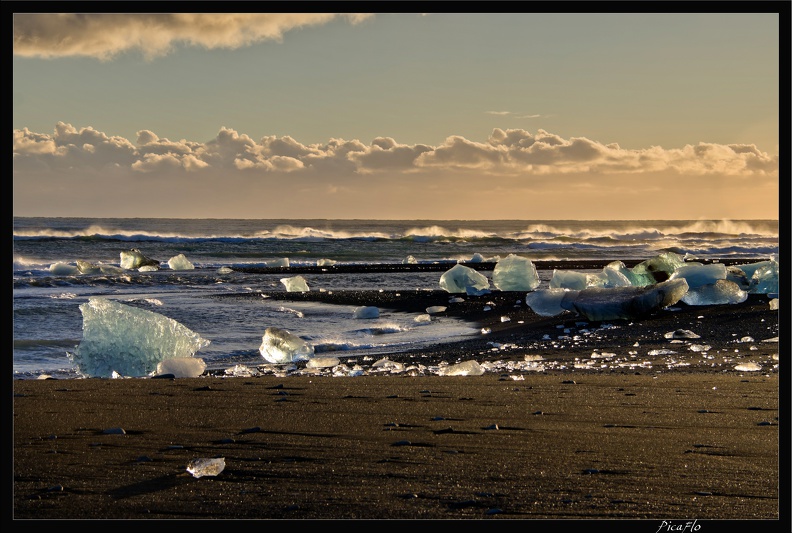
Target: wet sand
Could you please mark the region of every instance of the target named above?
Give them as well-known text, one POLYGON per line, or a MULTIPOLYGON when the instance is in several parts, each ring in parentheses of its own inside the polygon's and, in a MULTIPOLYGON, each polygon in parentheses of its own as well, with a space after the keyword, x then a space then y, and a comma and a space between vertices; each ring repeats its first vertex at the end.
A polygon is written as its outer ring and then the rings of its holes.
MULTIPOLYGON (((652 521, 640 527, 656 531, 663 521, 679 524, 689 520, 779 520, 780 511, 778 342, 761 342, 778 335, 778 312, 769 310, 766 295, 753 295, 744 304, 694 307, 681 304, 639 321, 619 321, 596 335, 574 337, 582 327, 574 317, 538 317, 525 306, 514 307, 516 294, 494 293, 485 297, 498 311, 486 312, 475 297, 450 310, 493 330, 491 334, 461 342, 387 356, 404 364, 521 359, 533 352, 559 364, 535 372, 488 372, 482 376, 374 375, 352 377, 264 375, 246 378, 26 380, 13 381, 13 519, 72 519, 483 520, 534 520, 536 526, 558 519, 652 521), (679 329, 692 329, 711 347, 710 357, 688 357, 687 365, 674 365, 661 356, 651 365, 575 366, 596 351, 625 354, 637 341, 644 351, 670 345, 664 334, 679 329), (217 475, 195 478, 185 469, 192 459, 224 457, 225 469, 217 475), (735 365, 754 362, 760 371, 738 371, 735 365), (499 321, 507 308, 511 321, 499 321), (737 342, 750 335, 756 342, 737 342)), ((448 301, 448 293, 281 293, 292 299, 323 299, 408 310, 448 301)))

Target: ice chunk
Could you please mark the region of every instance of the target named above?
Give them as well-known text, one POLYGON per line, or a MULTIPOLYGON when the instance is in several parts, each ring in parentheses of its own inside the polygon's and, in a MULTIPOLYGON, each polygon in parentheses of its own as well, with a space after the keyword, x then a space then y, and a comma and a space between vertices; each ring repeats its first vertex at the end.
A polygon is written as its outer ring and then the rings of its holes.
POLYGON ((446 306, 431 306, 427 308, 426 309, 426 313, 430 315, 444 312, 448 309, 447 308, 446 306))
POLYGON ((644 287, 616 287, 612 288, 590 287, 580 291, 574 298, 568 293, 561 302, 561 306, 566 309, 575 311, 584 316, 591 321, 598 321, 620 319, 634 319, 641 318, 677 302, 683 297, 688 290, 687 282, 682 278, 644 287))
POLYGON ((338 357, 330 356, 323 356, 321 357, 314 357, 308 360, 306 364, 306 368, 331 368, 336 366, 340 364, 340 360, 338 357))
POLYGON ((77 267, 81 274, 90 275, 100 274, 102 271, 100 267, 89 262, 81 260, 76 261, 77 267))
POLYGON ((674 271, 685 264, 683 257, 673 252, 664 252, 660 254, 642 262, 632 268, 632 272, 637 275, 648 279, 649 278, 654 282, 659 282, 666 281, 674 271))
POLYGON ((745 372, 750 372, 761 371, 762 367, 756 363, 752 362, 745 363, 739 364, 734 367, 735 370, 745 372))
POLYGON ((168 260, 168 265, 171 270, 191 270, 195 268, 192 262, 191 262, 182 254, 178 254, 168 260))
POLYGON ((704 285, 712 284, 721 279, 726 279, 727 275, 727 268, 722 264, 716 263, 706 265, 702 264, 687 264, 679 267, 670 275, 669 279, 685 278, 689 287, 692 290, 704 285))
POLYGON ((231 268, 227 266, 224 266, 217 269, 217 274, 225 275, 226 274, 230 274, 234 272, 235 271, 231 268))
POLYGON ((288 258, 277 258, 272 260, 265 263, 267 267, 280 267, 282 268, 291 266, 288 258))
POLYGON ((50 273, 57 276, 75 276, 81 273, 78 267, 76 266, 61 262, 59 262, 51 265, 49 269, 50 273))
POLYGON ((485 374, 485 369, 480 364, 474 360, 470 360, 455 364, 439 367, 438 372, 439 376, 476 376, 485 374))
POLYGON ((748 293, 744 291, 734 282, 725 279, 721 279, 712 284, 704 285, 691 290, 682 297, 682 301, 689 305, 710 305, 733 304, 744 302, 747 299, 748 293))
POLYGON ((281 283, 286 287, 287 292, 307 292, 310 290, 305 279, 299 275, 293 277, 280 279, 281 283))
POLYGON ((178 378, 185 377, 199 377, 206 370, 206 365, 203 359, 195 357, 180 357, 167 359, 158 363, 156 371, 157 375, 171 374, 178 378))
POLYGON ((155 312, 137 308, 99 297, 91 297, 88 302, 78 306, 83 316, 83 337, 77 349, 69 357, 82 374, 92 377, 110 377, 114 371, 123 376, 132 377, 141 377, 156 371, 158 363, 173 358, 192 357, 197 350, 207 346, 210 342, 178 322, 155 312))
POLYGON ((379 317, 379 309, 375 306, 363 306, 357 307, 354 311, 354 317, 360 319, 371 319, 379 317))
POLYGON ((205 476, 216 476, 224 470, 225 466, 225 462, 224 458, 196 458, 189 462, 186 468, 186 470, 196 478, 199 478, 205 476))
POLYGON ((332 266, 336 265, 336 261, 331 259, 323 258, 324 259, 319 259, 317 262, 317 266, 332 266))
POLYGON ((266 329, 259 350, 261 354, 268 362, 276 364, 287 363, 303 360, 307 360, 314 356, 314 346, 288 331, 280 328, 271 327, 266 329))
POLYGON ((560 305, 564 297, 569 293, 573 293, 573 297, 576 297, 579 291, 572 291, 562 288, 552 288, 548 289, 541 289, 527 294, 525 299, 528 306, 537 314, 541 316, 555 316, 568 311, 560 305))
POLYGON ((450 293, 466 293, 469 287, 477 291, 485 290, 489 288, 489 281, 487 277, 472 268, 459 264, 457 264, 441 275, 440 282, 440 287, 450 293))
POLYGON ((109 275, 116 275, 124 272, 123 268, 114 265, 102 264, 100 263, 98 266, 102 274, 109 275))
POLYGON ((670 332, 665 333, 664 336, 667 339, 696 339, 701 337, 699 335, 690 330, 682 329, 677 329, 677 330, 670 332))
POLYGON ((431 322, 431 317, 428 313, 426 314, 422 314, 418 315, 414 318, 414 322, 421 324, 426 324, 431 322))
POLYGON ((603 274, 606 280, 605 287, 628 286, 643 286, 655 283, 654 279, 647 276, 634 273, 631 269, 627 268, 622 261, 614 261, 603 267, 603 274))
POLYGON ((486 261, 482 254, 478 253, 474 253, 470 260, 471 263, 478 263, 486 261))
POLYGON ((549 283, 549 288, 558 288, 574 290, 582 290, 588 287, 604 286, 604 280, 596 274, 585 273, 572 270, 559 270, 555 269, 549 283))
POLYGON ((148 266, 159 268, 159 261, 154 260, 145 256, 137 249, 132 249, 130 250, 120 252, 120 267, 127 270, 133 270, 148 266))
POLYGON ((402 262, 404 264, 416 264, 418 263, 417 259, 413 256, 412 255, 408 255, 402 262))
POLYGON ((778 262, 774 261, 770 261, 755 269, 751 277, 749 292, 757 294, 778 293, 778 262))
POLYGON ((771 310, 777 310, 779 309, 778 304, 778 298, 774 298, 769 301, 769 306, 771 310))
POLYGON ((496 264, 493 271, 492 278, 493 285, 498 289, 504 291, 532 291, 538 287, 540 282, 535 265, 531 260, 510 253, 506 258, 499 260, 496 264))

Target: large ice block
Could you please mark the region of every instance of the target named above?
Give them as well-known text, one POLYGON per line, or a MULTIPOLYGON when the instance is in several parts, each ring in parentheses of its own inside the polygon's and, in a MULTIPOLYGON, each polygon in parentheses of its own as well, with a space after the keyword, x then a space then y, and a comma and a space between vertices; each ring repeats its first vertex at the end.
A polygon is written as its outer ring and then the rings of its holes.
POLYGON ((457 264, 441 275, 440 282, 440 287, 450 293, 469 293, 468 289, 473 289, 473 291, 481 291, 489 289, 489 281, 487 277, 473 269, 460 264, 457 264))
POLYGON ((616 287, 612 288, 590 287, 582 290, 573 298, 569 294, 562 300, 561 305, 569 310, 575 311, 592 321, 599 321, 621 319, 639 319, 679 301, 688 292, 688 285, 684 278, 679 278, 644 287, 616 287))
POLYGON ((265 330, 259 350, 262 357, 271 363, 276 364, 289 363, 303 360, 307 360, 314 356, 314 346, 299 337, 284 329, 274 327, 270 327, 265 330))
POLYGON ((81 374, 91 377, 111 377, 114 371, 124 377, 141 377, 156 371, 160 362, 173 358, 193 357, 196 351, 211 343, 175 320, 154 312, 130 306, 99 297, 91 297, 87 302, 79 306, 83 316, 83 337, 75 352, 68 355, 81 374))
POLYGON ((499 260, 496 264, 493 271, 492 278, 493 285, 498 289, 502 291, 532 291, 538 287, 540 283, 539 277, 535 266, 533 262, 526 258, 512 254, 510 254, 505 258, 499 260))

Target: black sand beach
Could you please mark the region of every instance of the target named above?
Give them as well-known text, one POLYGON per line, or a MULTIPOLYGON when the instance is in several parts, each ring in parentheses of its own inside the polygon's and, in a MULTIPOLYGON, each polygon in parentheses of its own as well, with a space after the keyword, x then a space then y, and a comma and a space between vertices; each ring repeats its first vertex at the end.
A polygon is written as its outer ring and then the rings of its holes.
MULTIPOLYGON (((524 293, 495 292, 447 308, 493 332, 463 342, 386 355, 393 361, 428 365, 440 362, 522 360, 529 354, 560 363, 538 372, 488 373, 481 376, 372 375, 353 377, 279 376, 142 379, 15 380, 13 384, 13 519, 274 519, 525 520, 590 519, 649 520, 652 532, 664 521, 780 519, 778 342, 762 342, 778 336, 778 312, 769 308, 767 295, 752 295, 742 304, 692 307, 681 303, 639 321, 614 321, 610 329, 581 323, 573 316, 539 317, 524 304, 524 293), (693 330, 710 346, 709 357, 686 355, 687 365, 674 365, 661 355, 649 366, 613 365, 603 368, 575 364, 599 352, 626 353, 637 341, 641 351, 670 347, 665 333, 682 329, 693 330), (217 475, 195 478, 185 469, 192 459, 224 457, 225 469, 217 475), (754 362, 761 371, 739 371, 734 366, 754 362), (599 333, 574 336, 583 326, 599 333), (738 342, 749 335, 755 342, 738 342)), ((312 293, 271 293, 274 298, 313 299, 414 311, 449 302, 445 291, 312 293)))

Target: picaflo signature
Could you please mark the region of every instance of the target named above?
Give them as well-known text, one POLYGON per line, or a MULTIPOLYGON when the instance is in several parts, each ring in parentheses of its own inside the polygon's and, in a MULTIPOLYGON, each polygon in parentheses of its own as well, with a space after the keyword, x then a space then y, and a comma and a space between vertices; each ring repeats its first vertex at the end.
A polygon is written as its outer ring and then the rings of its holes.
POLYGON ((669 521, 663 520, 656 533, 666 532, 664 533, 692 533, 698 531, 701 527, 701 525, 697 524, 697 519, 692 521, 680 522, 669 521))

